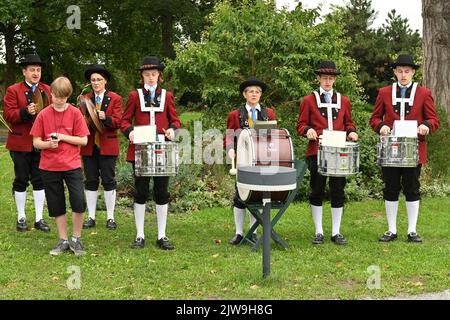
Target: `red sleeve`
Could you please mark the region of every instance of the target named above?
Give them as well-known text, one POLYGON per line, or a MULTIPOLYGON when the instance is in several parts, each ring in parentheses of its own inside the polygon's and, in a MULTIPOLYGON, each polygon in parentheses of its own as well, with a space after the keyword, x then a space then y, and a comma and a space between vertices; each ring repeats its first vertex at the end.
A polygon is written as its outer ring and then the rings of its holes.
POLYGON ((224 142, 226 151, 227 153, 229 149, 234 149, 234 141, 235 137, 237 137, 238 130, 240 130, 239 115, 239 111, 235 110, 236 111, 233 111, 228 114, 227 125, 227 129, 224 142))
POLYGON ((436 113, 434 101, 430 90, 427 90, 427 95, 426 95, 424 104, 423 115, 424 120, 423 124, 429 127, 430 131, 430 134, 435 132, 439 127, 440 126, 440 122, 438 117, 436 113))
POLYGON ((137 91, 132 91, 129 95, 127 101, 120 123, 120 128, 123 134, 128 138, 129 134, 133 129, 133 119, 135 115, 136 106, 135 105, 136 101, 137 91))
POLYGON ((181 127, 181 123, 178 117, 177 111, 176 110, 172 93, 167 91, 166 94, 167 107, 168 105, 167 115, 169 124, 169 128, 178 129, 181 127))
POLYGON ((373 130, 378 134, 381 128, 384 124, 383 120, 385 112, 385 107, 382 96, 382 92, 380 91, 379 91, 374 107, 372 115, 369 121, 369 123, 373 130))
POLYGON ((113 129, 119 129, 120 127, 122 115, 122 111, 123 101, 122 97, 119 95, 114 95, 114 103, 112 107, 111 121, 109 125, 108 124, 108 128, 113 129))
POLYGON ((37 115, 37 116, 30 131, 30 135, 34 137, 41 137, 43 140, 45 135, 43 123, 43 114, 42 112, 37 115))
POLYGON ((310 129, 311 127, 309 119, 309 106, 306 100, 306 97, 304 97, 299 107, 299 116, 297 122, 297 132, 299 136, 306 136, 306 131, 310 129))
POLYGON ((73 111, 73 121, 74 125, 73 136, 84 137, 84 136, 88 136, 90 133, 88 127, 84 118, 81 112, 77 107, 71 106, 73 111))
POLYGON ((276 120, 275 111, 271 108, 267 108, 267 113, 269 120, 276 120))
POLYGON ((11 87, 8 87, 5 94, 4 99, 4 117, 6 121, 12 124, 22 123, 23 122, 20 115, 20 109, 18 105, 18 101, 17 90, 15 90, 11 87))
POLYGON ((345 129, 347 133, 347 135, 352 132, 356 132, 356 127, 353 121, 352 122, 351 108, 351 104, 349 100, 347 98, 346 100, 346 104, 347 106, 344 120, 345 122, 345 129))

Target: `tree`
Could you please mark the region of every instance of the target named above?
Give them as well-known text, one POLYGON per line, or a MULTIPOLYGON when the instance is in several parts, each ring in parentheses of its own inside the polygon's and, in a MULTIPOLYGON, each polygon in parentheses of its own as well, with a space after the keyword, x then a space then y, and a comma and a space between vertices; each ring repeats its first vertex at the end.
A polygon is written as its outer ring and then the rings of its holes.
POLYGON ((346 91, 356 96, 360 93, 354 73, 353 61, 345 55, 346 41, 342 40, 342 29, 333 22, 315 24, 318 14, 317 10, 305 10, 300 6, 292 12, 283 11, 278 12, 273 1, 247 1, 242 1, 242 6, 233 6, 228 1, 218 4, 210 17, 210 25, 205 31, 202 41, 197 42, 191 41, 185 46, 177 46, 177 60, 171 61, 169 70, 173 76, 172 84, 178 87, 179 91, 189 91, 201 93, 204 100, 211 104, 216 104, 229 107, 230 101, 238 102, 241 97, 237 88, 238 84, 252 74, 271 84, 265 98, 272 103, 283 103, 291 101, 298 101, 299 97, 311 92, 316 85, 314 70, 321 59, 334 59, 343 71, 343 76, 339 78, 339 85, 346 91))
POLYGON ((449 124, 450 122, 450 40, 449 36, 450 32, 450 2, 447 0, 422 0, 423 30, 423 84, 432 90, 434 96, 437 104, 443 106, 447 112, 447 118, 449 124))
POLYGON ((16 75, 16 47, 21 30, 21 25, 26 19, 31 10, 31 0, 13 0, 5 2, 3 0, 0 9, 0 33, 3 35, 5 44, 5 52, 6 68, 5 85, 8 86, 15 83, 16 75))
POLYGON ((393 9, 388 15, 388 17, 380 29, 376 30, 372 29, 371 27, 377 13, 372 7, 372 0, 351 0, 345 7, 333 6, 333 12, 326 17, 342 26, 344 30, 344 36, 351 39, 347 47, 347 54, 356 60, 359 65, 357 74, 365 93, 368 97, 369 103, 374 103, 380 87, 384 86, 391 82, 393 74, 389 65, 391 58, 406 50, 413 54, 418 51, 421 45, 420 37, 417 31, 412 31, 409 26, 408 20, 402 18, 393 9))

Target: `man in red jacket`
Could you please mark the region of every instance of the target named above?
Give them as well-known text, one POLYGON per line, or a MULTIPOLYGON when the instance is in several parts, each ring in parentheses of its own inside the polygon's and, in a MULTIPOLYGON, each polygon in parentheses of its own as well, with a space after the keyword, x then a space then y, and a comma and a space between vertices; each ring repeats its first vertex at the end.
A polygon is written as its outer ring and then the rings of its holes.
POLYGON ((16 231, 24 231, 28 230, 25 213, 26 195, 27 185, 31 182, 33 189, 34 204, 36 213, 34 227, 39 230, 46 232, 50 231, 49 225, 43 220, 43 209, 45 197, 44 187, 39 167, 40 157, 40 150, 33 148, 33 137, 29 134, 37 112, 37 106, 32 102, 34 90, 39 90, 42 96, 51 101, 51 95, 49 86, 40 82, 41 76, 42 61, 37 54, 27 54, 21 64, 24 81, 15 84, 7 88, 4 98, 4 114, 5 120, 11 124, 11 131, 8 132, 6 147, 10 152, 14 165, 15 178, 13 182, 13 191, 18 212, 18 220, 16 226, 16 231))
POLYGON ((419 163, 417 167, 410 168, 394 167, 382 167, 382 173, 385 186, 383 192, 389 229, 379 240, 383 242, 394 241, 397 237, 396 219, 398 208, 398 197, 402 187, 406 200, 406 205, 408 217, 408 241, 417 243, 423 241, 416 231, 416 226, 419 212, 420 192, 420 184, 419 180, 422 164, 426 163, 426 141, 425 136, 432 133, 438 129, 439 123, 431 91, 424 87, 419 86, 412 81, 415 71, 419 66, 414 63, 412 56, 408 55, 399 55, 396 62, 392 65, 397 82, 389 86, 380 89, 369 124, 377 134, 389 136, 395 120, 417 120, 418 126, 417 130, 419 142, 419 163), (394 96, 396 100, 404 97, 413 103, 407 102, 402 106, 400 102, 393 103, 394 96))
POLYGON ((115 173, 116 161, 119 154, 119 143, 117 132, 119 128, 122 115, 122 97, 115 93, 106 89, 107 82, 111 79, 111 73, 103 66, 99 65, 95 65, 88 68, 85 72, 85 77, 91 84, 93 91, 84 96, 85 98, 90 99, 97 110, 98 118, 103 126, 103 132, 101 133, 94 127, 90 125, 87 145, 81 147, 80 154, 82 155, 85 179, 85 192, 89 217, 87 221, 83 224, 83 228, 90 228, 95 227, 96 211, 96 207, 98 196, 98 189, 101 177, 107 214, 107 218, 106 227, 110 230, 116 229, 117 225, 114 219, 114 212, 116 197, 116 189, 117 183, 115 179, 115 173))
MULTIPOLYGON (((322 224, 322 205, 327 177, 323 176, 318 173, 317 157, 318 149, 318 139, 324 129, 333 130, 346 131, 348 140, 357 141, 358 137, 354 123, 352 122, 350 101, 339 93, 333 90, 333 86, 336 80, 336 76, 340 74, 337 70, 334 61, 322 61, 319 67, 316 71, 317 79, 320 84, 320 88, 309 95, 303 98, 300 106, 297 127, 297 132, 299 136, 307 137, 309 142, 306 154, 306 159, 311 176, 310 181, 311 193, 309 197, 312 217, 315 225, 315 237, 312 244, 323 244, 324 240, 322 224), (327 107, 331 105, 331 109, 327 107)), ((340 232, 340 227, 342 216, 345 196, 344 191, 346 181, 346 177, 329 177, 332 218, 332 232, 331 241, 339 245, 343 245, 347 243, 346 239, 340 232)))
MULTIPOLYGON (((252 128, 256 120, 275 120, 275 114, 273 110, 264 106, 259 103, 262 93, 266 91, 267 85, 253 76, 240 84, 240 91, 246 100, 245 104, 228 114, 227 129, 227 134, 225 138, 225 146, 228 156, 233 160, 236 156, 234 139, 238 137, 239 130, 245 128, 252 128)), ((237 245, 243 240, 243 231, 245 222, 246 208, 245 203, 241 201, 236 190, 234 201, 234 206, 233 210, 236 230, 234 237, 228 242, 233 245, 237 245)), ((250 214, 250 226, 252 226, 257 220, 250 214)), ((252 235, 252 239, 255 243, 257 240, 256 229, 252 235)))
MULTIPOLYGON (((121 121, 121 130, 130 141, 126 158, 126 160, 133 164, 133 173, 135 168, 135 159, 134 126, 155 125, 158 135, 164 135, 165 139, 174 140, 175 136, 175 130, 180 128, 181 124, 177 114, 172 93, 158 86, 163 82, 163 75, 164 65, 160 63, 158 58, 154 56, 148 56, 144 58, 139 69, 143 84, 142 88, 133 91, 129 94, 126 106, 121 121), (152 104, 156 112, 147 111, 152 104)), ((161 177, 153 177, 154 187, 153 187, 156 210, 158 229, 158 235, 156 243, 157 247, 164 250, 172 250, 174 247, 166 236, 166 225, 168 210, 168 206, 170 195, 168 191, 169 177, 163 176, 161 177)), ((134 208, 135 219, 137 234, 135 240, 132 245, 132 248, 139 249, 145 246, 144 226, 145 206, 149 193, 149 189, 150 177, 135 176, 135 185, 134 208)))

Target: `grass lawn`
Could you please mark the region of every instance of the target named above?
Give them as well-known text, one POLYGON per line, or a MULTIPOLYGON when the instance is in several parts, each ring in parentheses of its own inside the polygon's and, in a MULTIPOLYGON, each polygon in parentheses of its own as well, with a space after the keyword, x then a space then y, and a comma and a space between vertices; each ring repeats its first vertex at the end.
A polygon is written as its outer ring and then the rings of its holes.
MULTIPOLYGON (((324 226, 327 242, 321 246, 313 246, 310 241, 313 233, 313 225, 306 202, 291 206, 274 229, 291 245, 287 250, 274 246, 271 253, 271 277, 262 279, 262 252, 252 252, 250 246, 233 247, 227 243, 235 231, 231 208, 215 208, 198 212, 170 212, 167 231, 177 249, 169 252, 159 250, 153 245, 156 238, 156 215, 149 211, 146 217, 146 247, 142 251, 128 248, 135 235, 134 218, 130 207, 118 207, 116 211, 118 230, 110 231, 105 228, 105 211, 99 211, 97 218, 97 228, 82 233, 87 254, 80 258, 68 253, 55 258, 47 253, 57 242, 55 223, 51 221, 51 232, 47 234, 34 230, 24 233, 15 232, 16 211, 11 192, 11 184, 13 177, 12 162, 3 145, 0 150, 0 196, 2 200, 0 204, 0 299, 270 299, 349 299, 374 298, 439 291, 450 289, 450 245, 449 228, 450 198, 423 198, 418 229, 425 242, 420 245, 406 243, 407 222, 404 201, 400 202, 398 224, 399 240, 392 243, 378 243, 377 238, 387 229, 382 200, 350 203, 346 206, 341 230, 350 243, 340 248, 329 241, 331 227, 329 203, 324 210, 324 226), (368 289, 366 284, 370 275, 367 270, 372 265, 380 269, 381 285, 380 289, 368 289), (69 290, 75 272, 69 270, 79 270, 81 289, 69 290)), ((26 205, 29 224, 34 220, 33 205, 30 195, 26 205)))

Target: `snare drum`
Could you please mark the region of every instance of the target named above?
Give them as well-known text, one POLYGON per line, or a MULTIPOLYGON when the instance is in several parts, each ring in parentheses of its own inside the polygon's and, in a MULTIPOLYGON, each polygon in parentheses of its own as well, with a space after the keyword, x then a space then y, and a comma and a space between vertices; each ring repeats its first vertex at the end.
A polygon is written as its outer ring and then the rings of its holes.
POLYGON ((355 142, 346 142, 345 147, 323 146, 320 142, 317 160, 318 162, 318 173, 324 176, 337 177, 344 177, 356 174, 359 172, 359 144, 355 142))
POLYGON ((178 171, 178 145, 176 142, 162 141, 143 144, 135 144, 135 176, 175 176, 178 171))
POLYGON ((390 135, 388 136, 380 136, 377 145, 377 164, 383 167, 416 167, 418 164, 418 137, 395 137, 390 135))

